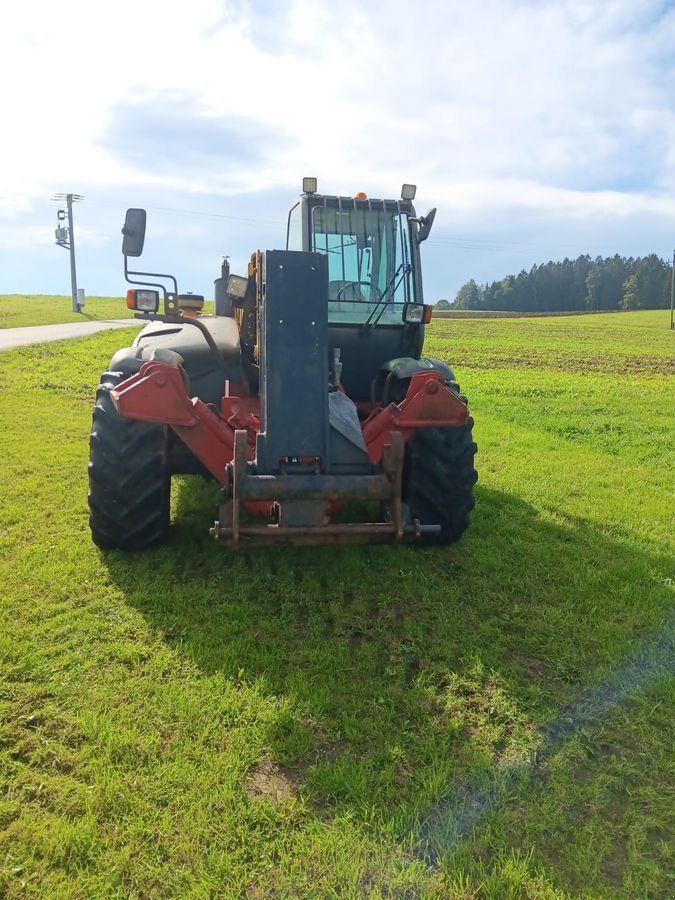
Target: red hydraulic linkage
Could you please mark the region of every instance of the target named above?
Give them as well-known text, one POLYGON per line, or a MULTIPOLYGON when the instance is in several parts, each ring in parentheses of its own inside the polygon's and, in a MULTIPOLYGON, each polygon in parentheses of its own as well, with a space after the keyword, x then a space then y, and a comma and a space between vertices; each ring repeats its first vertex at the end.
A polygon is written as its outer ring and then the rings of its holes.
POLYGON ((400 432, 404 441, 408 441, 416 429, 426 427, 461 427, 466 424, 468 416, 468 408, 455 392, 449 389, 440 375, 432 370, 413 374, 405 399, 399 404, 391 403, 387 407, 374 411, 362 426, 363 433, 370 461, 375 464, 381 460, 385 445, 391 441, 390 434, 394 431, 400 432))
MULTIPOLYGON (((254 459, 256 435, 259 430, 258 398, 224 396, 221 402, 221 416, 200 400, 188 396, 181 372, 176 366, 151 361, 143 364, 139 372, 123 382, 110 393, 120 415, 128 418, 170 425, 182 440, 220 484, 225 484, 225 466, 232 461, 234 453, 234 435, 237 430, 245 430, 248 436, 247 459, 254 459)), ((410 438, 416 429, 424 427, 461 427, 467 423, 468 407, 448 388, 439 374, 431 370, 413 374, 405 399, 399 404, 391 403, 387 407, 374 410, 362 426, 370 462, 376 464, 382 460, 385 446, 392 443, 391 432, 399 432, 405 442, 410 438)))
POLYGON ((248 459, 255 456, 255 435, 258 429, 258 420, 252 408, 258 402, 248 398, 223 398, 223 419, 197 398, 189 398, 180 369, 164 363, 146 362, 138 373, 123 382, 110 393, 120 415, 128 418, 170 425, 219 483, 224 484, 226 466, 233 458, 235 430, 242 429, 248 431, 248 459))

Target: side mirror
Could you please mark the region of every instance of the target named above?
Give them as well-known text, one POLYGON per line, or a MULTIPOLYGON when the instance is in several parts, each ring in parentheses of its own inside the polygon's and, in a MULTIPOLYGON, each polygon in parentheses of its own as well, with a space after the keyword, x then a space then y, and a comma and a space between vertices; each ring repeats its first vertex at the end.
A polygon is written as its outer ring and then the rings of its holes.
POLYGON ((136 257, 140 257, 143 250, 147 217, 146 210, 137 208, 131 208, 127 210, 124 225, 122 229, 123 239, 122 252, 124 256, 136 257))
POLYGON ((417 237, 418 244, 424 241, 428 238, 430 232, 436 215, 437 209, 433 207, 424 217, 420 217, 420 226, 417 237))

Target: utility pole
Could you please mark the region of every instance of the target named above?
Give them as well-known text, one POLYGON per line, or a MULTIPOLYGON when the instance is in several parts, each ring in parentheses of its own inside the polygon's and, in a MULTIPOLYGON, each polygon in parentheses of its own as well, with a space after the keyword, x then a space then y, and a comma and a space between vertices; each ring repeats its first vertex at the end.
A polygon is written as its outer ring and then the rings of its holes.
POLYGON ((670 319, 670 329, 673 330, 675 329, 674 315, 675 299, 675 249, 673 252, 672 268, 671 279, 671 296, 670 319))
POLYGON ((75 252, 73 213, 72 209, 73 203, 85 199, 82 195, 70 193, 66 194, 58 193, 53 196, 52 200, 66 201, 67 212, 60 208, 57 213, 57 223, 63 221, 67 213, 68 229, 58 224, 55 232, 57 245, 69 250, 70 256, 72 305, 72 312, 80 312, 80 306, 78 298, 75 252))

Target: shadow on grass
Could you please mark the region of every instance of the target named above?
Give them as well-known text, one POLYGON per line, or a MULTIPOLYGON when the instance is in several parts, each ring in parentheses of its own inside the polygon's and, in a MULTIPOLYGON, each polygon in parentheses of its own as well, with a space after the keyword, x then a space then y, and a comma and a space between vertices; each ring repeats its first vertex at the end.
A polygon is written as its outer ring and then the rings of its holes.
MULTIPOLYGON (((180 490, 174 535, 168 547, 141 555, 108 554, 105 560, 112 579, 169 644, 209 675, 217 674, 280 699, 278 716, 267 729, 269 757, 293 774, 314 807, 368 818, 373 809, 399 835, 427 820, 458 783, 479 785, 486 774, 503 772, 505 781, 546 744, 563 711, 633 657, 664 620, 668 609, 667 560, 580 521, 557 521, 515 497, 481 486, 473 525, 461 543, 447 548, 374 547, 231 550, 214 545, 206 535, 218 499, 213 487, 186 479, 180 490)), ((560 735, 548 741, 551 751, 561 747, 560 735)))

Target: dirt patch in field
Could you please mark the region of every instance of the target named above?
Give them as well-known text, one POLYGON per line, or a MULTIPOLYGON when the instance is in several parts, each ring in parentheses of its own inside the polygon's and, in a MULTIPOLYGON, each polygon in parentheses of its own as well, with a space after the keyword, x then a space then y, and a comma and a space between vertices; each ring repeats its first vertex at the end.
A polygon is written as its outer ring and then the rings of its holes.
POLYGON ((247 781, 247 793, 250 799, 266 799, 276 803, 282 803, 290 801, 297 795, 298 785, 296 778, 290 772, 282 770, 278 765, 269 760, 263 760, 255 766, 251 772, 247 781))
POLYGON ((575 355, 567 354, 556 356, 554 352, 536 352, 528 351, 518 355, 486 356, 467 358, 458 353, 454 361, 455 365, 470 369, 530 369, 562 371, 580 373, 594 373, 648 375, 675 375, 675 359, 664 357, 641 355, 575 355))

